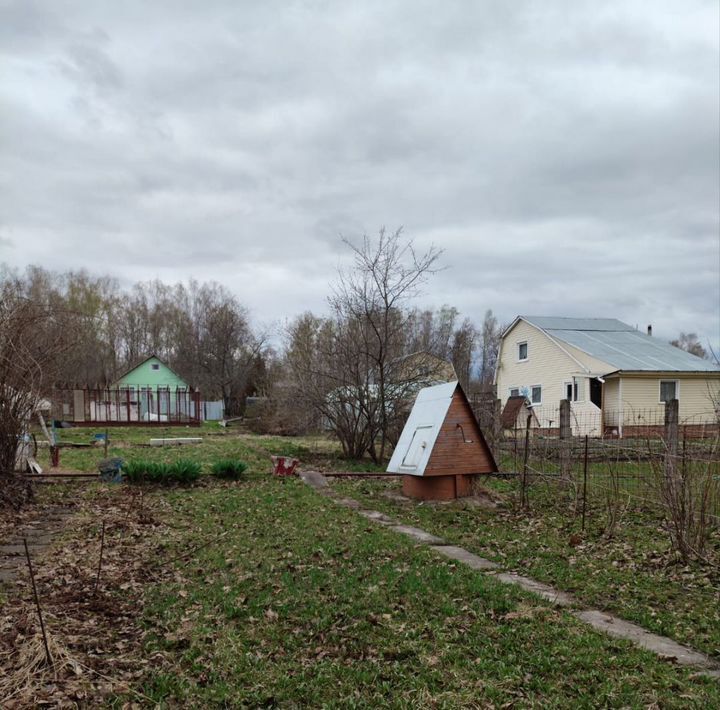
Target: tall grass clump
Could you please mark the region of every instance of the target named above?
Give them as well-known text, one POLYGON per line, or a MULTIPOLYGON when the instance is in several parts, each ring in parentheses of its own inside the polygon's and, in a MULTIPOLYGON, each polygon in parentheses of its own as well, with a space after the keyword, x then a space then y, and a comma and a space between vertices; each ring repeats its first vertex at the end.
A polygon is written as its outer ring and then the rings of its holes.
POLYGON ((194 461, 184 459, 180 459, 169 466, 170 471, 169 476, 178 483, 187 484, 195 482, 199 477, 201 473, 201 465, 194 461))
POLYGON ((184 484, 190 484, 199 478, 201 471, 201 466, 197 462, 182 459, 170 464, 137 459, 125 462, 122 467, 122 472, 127 482, 135 484, 148 483, 166 485, 175 483, 184 484))
POLYGON ((247 468, 247 464, 239 460, 233 459, 223 459, 215 462, 211 468, 211 474, 218 478, 237 481, 241 479, 244 473, 247 468))

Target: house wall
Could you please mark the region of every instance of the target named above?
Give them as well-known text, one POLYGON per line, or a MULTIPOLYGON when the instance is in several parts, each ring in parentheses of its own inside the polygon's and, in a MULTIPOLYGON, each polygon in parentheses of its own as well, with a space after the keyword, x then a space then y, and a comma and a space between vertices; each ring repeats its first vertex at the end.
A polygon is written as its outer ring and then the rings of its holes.
MULTIPOLYGON (((496 381, 498 397, 503 407, 510 394, 509 390, 513 387, 526 388, 528 397, 532 386, 538 385, 542 386, 542 403, 535 408, 539 426, 543 428, 559 427, 558 410, 560 400, 566 398, 565 383, 572 380, 572 374, 584 370, 583 366, 593 372, 607 372, 613 369, 610 365, 587 355, 567 344, 560 342, 561 347, 544 333, 521 319, 506 335, 501 345, 496 381), (521 362, 517 358, 518 342, 528 342, 528 360, 521 362)), ((587 378, 577 378, 579 389, 579 401, 572 403, 572 426, 574 435, 594 434, 600 436, 602 427, 600 410, 589 401, 589 383, 587 378)))
POLYGON ((659 380, 677 380, 679 388, 678 395, 680 424, 697 424, 710 423, 717 420, 711 397, 712 392, 717 402, 720 391, 720 373, 716 376, 691 376, 675 373, 652 373, 652 375, 622 376, 622 404, 623 426, 643 424, 663 424, 665 407, 659 400, 659 380))
POLYGON ((181 387, 188 387, 187 383, 183 380, 157 358, 152 357, 135 368, 118 380, 117 385, 124 386, 147 387, 168 386, 172 388, 181 387), (152 370, 152 364, 159 364, 159 370, 152 370))
POLYGON ((621 408, 620 403, 620 377, 615 378, 607 378, 603 387, 603 416, 605 426, 619 426, 619 413, 621 408))

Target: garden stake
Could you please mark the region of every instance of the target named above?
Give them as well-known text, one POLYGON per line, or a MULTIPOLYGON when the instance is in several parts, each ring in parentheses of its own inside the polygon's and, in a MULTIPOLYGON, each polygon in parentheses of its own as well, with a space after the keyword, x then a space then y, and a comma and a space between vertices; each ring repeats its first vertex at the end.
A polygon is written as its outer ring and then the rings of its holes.
POLYGON ((586 508, 587 488, 587 480, 588 458, 588 434, 585 437, 584 455, 583 478, 583 493, 582 516, 582 531, 585 531, 586 508))
POLYGON ((105 527, 105 522, 103 519, 102 525, 101 538, 101 542, 99 560, 97 569, 95 585, 94 584, 93 596, 97 595, 102 564, 104 547, 105 527))
POLYGON ((109 432, 107 427, 105 428, 104 449, 104 458, 107 459, 108 455, 108 440, 109 432))
POLYGON ((26 538, 23 536, 23 541, 33 590, 34 598, 38 614, 45 651, 48 664, 52 669, 53 666, 53 660, 50 651, 41 610, 40 602, 35 581, 29 550, 26 538))

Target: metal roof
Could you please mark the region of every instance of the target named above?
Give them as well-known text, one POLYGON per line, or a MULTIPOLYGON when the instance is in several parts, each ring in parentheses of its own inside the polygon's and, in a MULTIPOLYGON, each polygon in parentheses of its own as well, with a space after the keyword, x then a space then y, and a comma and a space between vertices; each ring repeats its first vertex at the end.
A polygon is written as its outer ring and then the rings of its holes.
POLYGON ((387 468, 387 472, 399 473, 422 476, 429 460, 435 443, 452 401, 458 382, 454 381, 422 389, 418 394, 411 412, 399 439, 387 468), (407 461, 407 455, 412 446, 418 453, 418 457, 411 462, 407 461))
POLYGON ((720 372, 719 366, 635 329, 631 326, 615 319, 597 318, 577 318, 518 316, 529 323, 538 327, 554 338, 563 341, 612 366, 614 370, 629 371, 670 372, 720 372))
POLYGON ((558 330, 604 331, 618 332, 616 331, 630 331, 637 332, 635 328, 616 319, 608 318, 581 318, 533 316, 521 316, 519 317, 545 330, 551 329, 558 330))

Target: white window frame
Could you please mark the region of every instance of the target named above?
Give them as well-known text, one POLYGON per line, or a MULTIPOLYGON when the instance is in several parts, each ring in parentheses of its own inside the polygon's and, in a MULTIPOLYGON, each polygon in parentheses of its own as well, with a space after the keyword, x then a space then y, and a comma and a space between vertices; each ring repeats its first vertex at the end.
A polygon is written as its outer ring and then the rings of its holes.
POLYGON ((529 358, 529 350, 528 341, 518 341, 516 344, 516 350, 517 362, 527 362, 529 358), (526 352, 525 358, 520 358, 520 347, 525 344, 526 349, 525 354, 526 352))
POLYGON ((572 391, 574 396, 569 400, 572 402, 580 402, 584 401, 580 396, 580 387, 582 383, 576 379, 575 380, 565 381, 563 383, 563 399, 567 399, 567 390, 568 386, 572 386, 572 391))
POLYGON ((542 392, 543 388, 541 384, 534 384, 529 387, 529 398, 532 405, 535 406, 542 405, 542 392), (533 388, 540 388, 540 400, 537 402, 533 402, 533 388))
POLYGON ((658 398, 659 404, 666 405, 666 400, 662 400, 662 383, 673 382, 675 385, 675 399, 680 400, 680 381, 676 379, 660 379, 658 382, 658 398))
POLYGON ((509 387, 508 389, 508 393, 509 391, 508 397, 517 396, 521 396, 521 387, 519 386, 515 386, 513 387, 509 387), (513 391, 514 390, 518 393, 514 395, 513 396, 513 391))

